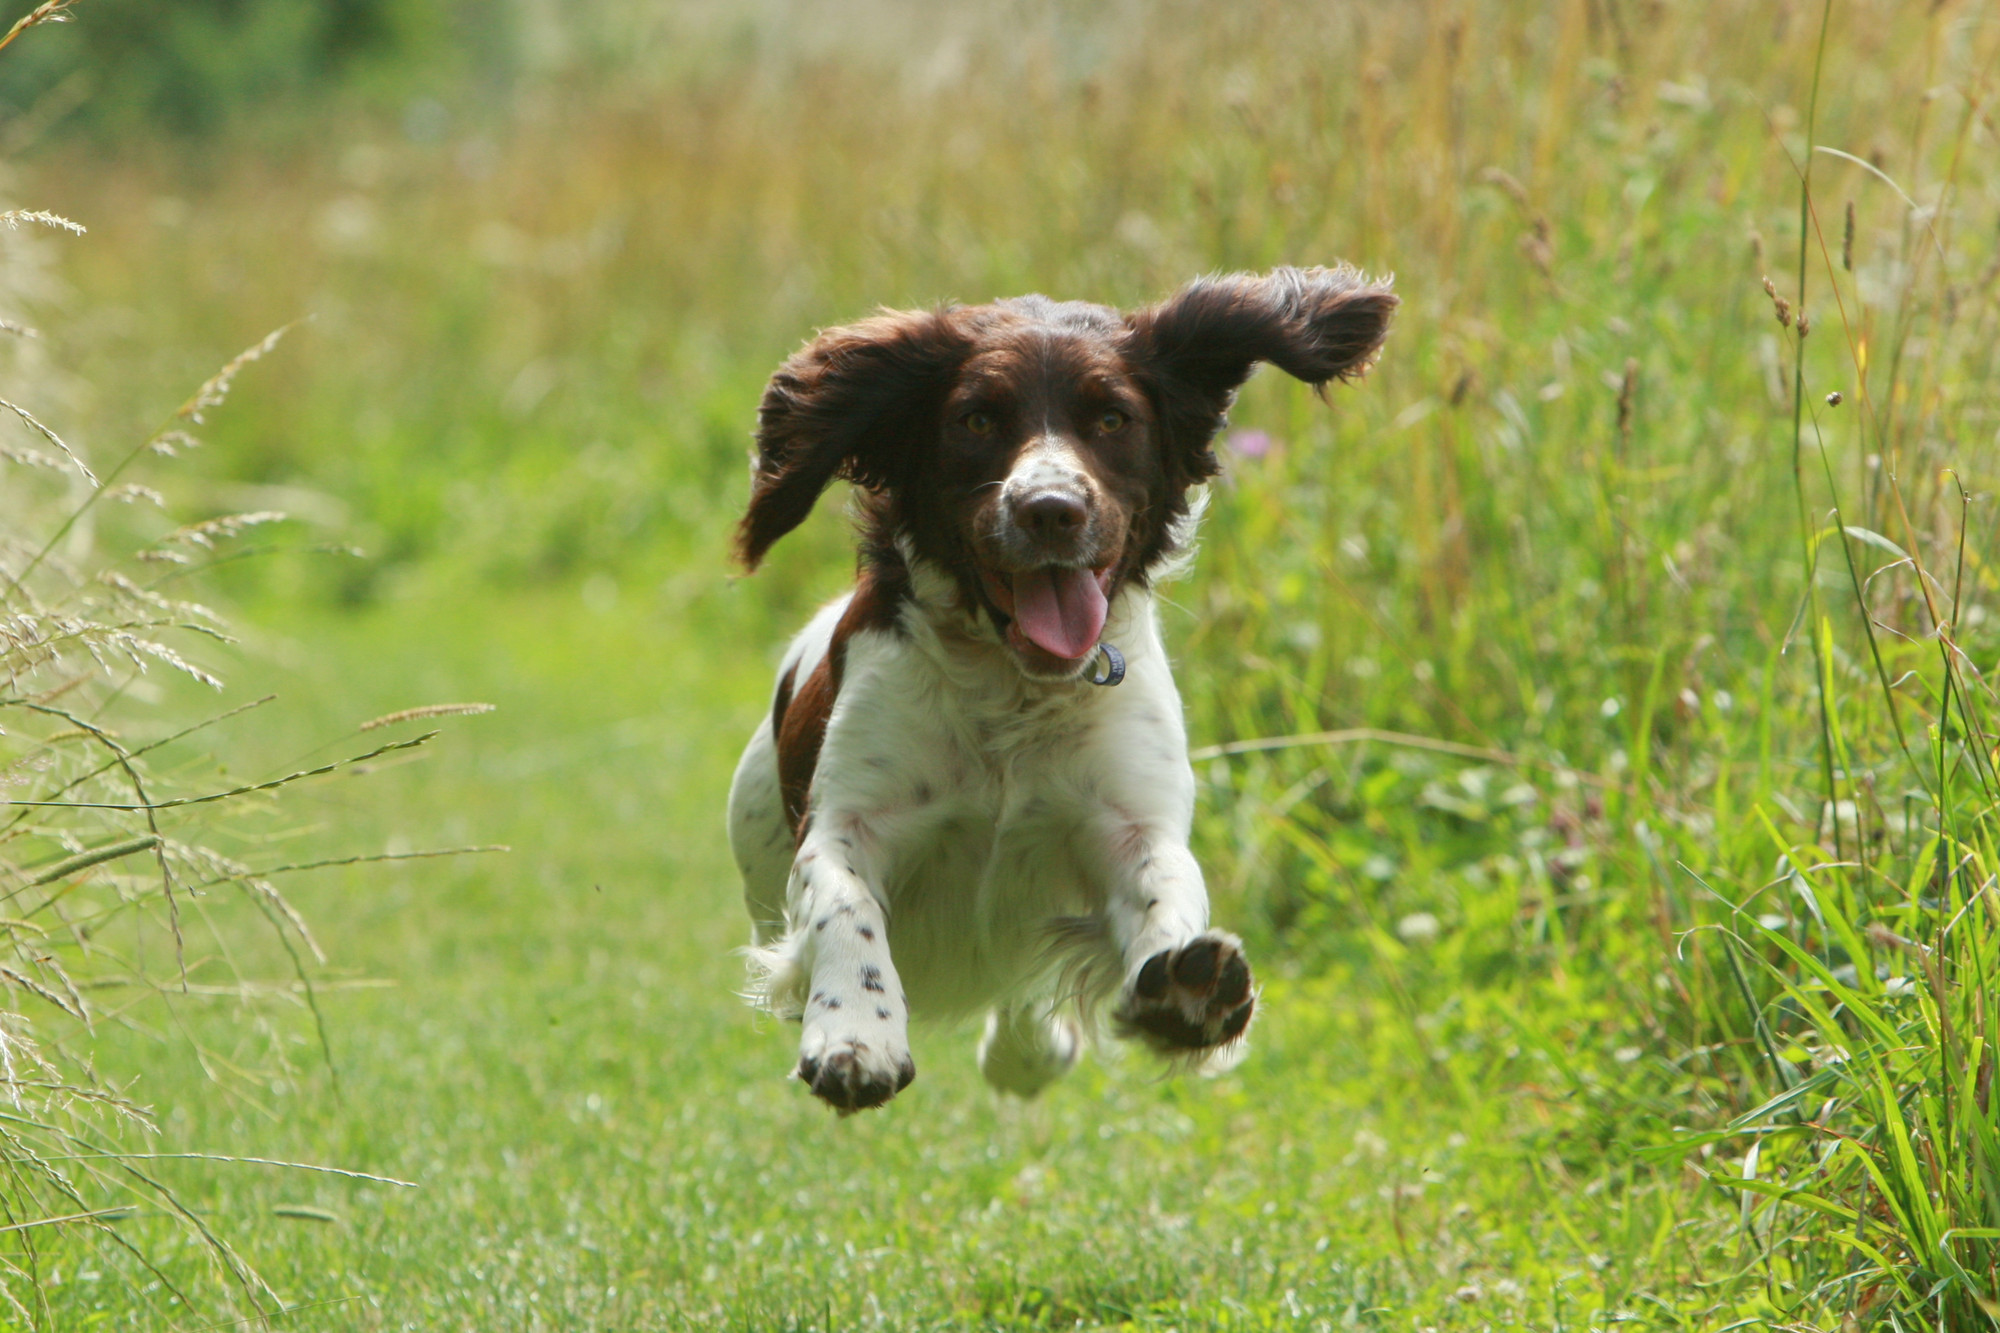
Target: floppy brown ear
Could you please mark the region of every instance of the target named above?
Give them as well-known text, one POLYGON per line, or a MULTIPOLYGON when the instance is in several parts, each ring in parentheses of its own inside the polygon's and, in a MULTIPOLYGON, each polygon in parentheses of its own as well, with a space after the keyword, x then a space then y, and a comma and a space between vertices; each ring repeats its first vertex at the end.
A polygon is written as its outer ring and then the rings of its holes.
POLYGON ((1387 282, 1373 280, 1343 264, 1334 268, 1279 268, 1266 275, 1238 274, 1198 279, 1164 301, 1127 317, 1128 357, 1138 366, 1158 397, 1169 436, 1179 447, 1192 481, 1218 471, 1209 444, 1233 396, 1257 363, 1265 361, 1314 386, 1361 375, 1379 350, 1398 302, 1387 282))
POLYGON ((894 485, 927 434, 934 433, 949 374, 964 358, 970 345, 945 312, 888 312, 856 324, 824 332, 780 367, 767 386, 760 407, 752 496, 737 533, 737 551, 744 564, 754 571, 772 544, 805 520, 822 492, 838 476, 870 489, 894 485))

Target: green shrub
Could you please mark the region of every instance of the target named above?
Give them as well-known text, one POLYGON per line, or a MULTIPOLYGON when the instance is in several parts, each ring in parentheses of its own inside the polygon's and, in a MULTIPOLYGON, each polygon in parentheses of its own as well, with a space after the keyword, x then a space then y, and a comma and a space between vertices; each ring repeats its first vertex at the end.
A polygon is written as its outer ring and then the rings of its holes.
POLYGON ((0 73, 0 101, 17 117, 45 117, 87 127, 104 138, 166 132, 192 136, 209 134, 297 99, 323 97, 362 60, 393 58, 436 6, 407 6, 372 0, 92 0, 82 18, 14 54, 0 73))

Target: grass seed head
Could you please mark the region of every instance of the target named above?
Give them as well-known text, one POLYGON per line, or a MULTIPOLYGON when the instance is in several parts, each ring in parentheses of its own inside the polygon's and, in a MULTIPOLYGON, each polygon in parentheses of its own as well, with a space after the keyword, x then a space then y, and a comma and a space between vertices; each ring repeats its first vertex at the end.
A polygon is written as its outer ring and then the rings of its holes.
POLYGON ((0 224, 4 224, 10 230, 18 230, 20 222, 29 222, 67 231, 80 236, 87 233, 87 229, 82 225, 54 213, 38 210, 13 209, 0 212, 0 224))
POLYGON ((1789 327, 1791 323, 1792 309, 1790 301, 1779 293, 1773 280, 1767 275, 1762 280, 1763 289, 1772 302, 1776 316, 1781 326, 1789 327))
POLYGON ((476 702, 463 702, 414 707, 374 718, 361 724, 358 730, 367 731, 408 721, 445 716, 474 715, 493 712, 497 706, 490 703, 476 702))
POLYGON ((14 23, 0 39, 0 48, 4 48, 26 29, 43 24, 67 22, 69 18, 66 12, 76 0, 44 0, 39 5, 14 23))
POLYGON ((295 321, 274 330, 258 342, 237 355, 208 380, 177 412, 179 418, 200 424, 204 422, 203 412, 222 404, 226 400, 236 376, 244 367, 268 354, 299 321, 295 321))
POLYGON ((1478 179, 1483 183, 1492 185, 1502 190, 1525 212, 1529 205, 1528 193, 1523 184, 1515 177, 1503 169, 1496 166, 1489 166, 1480 171, 1478 179))

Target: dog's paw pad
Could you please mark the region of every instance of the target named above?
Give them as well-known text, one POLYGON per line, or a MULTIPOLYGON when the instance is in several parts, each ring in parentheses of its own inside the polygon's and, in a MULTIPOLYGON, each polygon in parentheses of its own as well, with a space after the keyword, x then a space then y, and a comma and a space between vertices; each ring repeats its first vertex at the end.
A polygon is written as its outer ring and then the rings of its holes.
POLYGON ((916 1073, 913 1060, 907 1053, 892 1061, 883 1060, 864 1042, 850 1040, 818 1056, 802 1057, 795 1073, 815 1094, 843 1115, 883 1105, 913 1082, 916 1073))
POLYGON ((1220 942, 1211 938, 1199 938, 1170 956, 1169 969, 1174 983, 1188 990, 1198 992, 1206 991, 1213 983, 1217 974, 1221 947, 1220 942))
POLYGON ((1210 933, 1147 959, 1133 979, 1130 990, 1114 1016, 1122 1034, 1142 1041, 1170 1057, 1199 1054, 1241 1039, 1256 1009, 1251 973, 1238 940, 1223 933, 1210 933))
POLYGON ((1252 982, 1251 973, 1246 961, 1239 951, 1232 953, 1224 960, 1214 992, 1216 1000, 1225 1005, 1241 1004, 1250 998, 1252 982))

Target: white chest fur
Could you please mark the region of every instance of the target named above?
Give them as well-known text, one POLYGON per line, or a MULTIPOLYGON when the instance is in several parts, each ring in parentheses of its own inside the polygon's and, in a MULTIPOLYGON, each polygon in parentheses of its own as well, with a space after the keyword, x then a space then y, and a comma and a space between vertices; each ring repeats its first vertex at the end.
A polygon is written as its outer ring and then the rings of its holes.
MULTIPOLYGON (((925 614, 921 591, 894 629, 863 629, 845 640, 840 686, 828 713, 803 821, 795 830, 780 791, 778 746, 767 717, 744 754, 730 798, 731 832, 755 929, 752 999, 777 1014, 802 1021, 800 1074, 839 1106, 876 1105, 914 1076, 906 1029, 910 1018, 949 1020, 989 1011, 981 1065, 996 1087, 1031 1094, 1066 1069, 1091 1018, 1116 994, 1115 1025, 1169 1055, 1227 1064, 1252 1010, 1249 976, 1234 938, 1209 931, 1203 876, 1187 847, 1194 793, 1181 710, 1149 593, 1130 589, 1115 601, 1104 637, 1124 650, 1127 674, 1117 687, 1029 680, 968 617, 925 614)), ((829 652, 845 601, 818 614, 786 654, 783 679, 805 678, 829 652)))
MULTIPOLYGON (((1137 591, 1120 598, 1105 636, 1126 654, 1127 676, 1118 687, 1030 682, 1009 662, 1005 647, 955 632, 953 624, 919 618, 899 632, 871 631, 854 636, 818 763, 811 804, 812 827, 854 843, 889 922, 897 964, 917 1016, 947 1018, 968 1014, 1061 971, 1063 943, 1106 933, 1084 924, 1102 922, 1126 849, 1161 837, 1185 844, 1194 798, 1180 705, 1148 595, 1137 591)), ((732 801, 732 831, 753 899, 753 917, 797 927, 792 858, 772 855, 782 824, 767 725, 746 754, 732 801)), ((800 673, 810 671, 823 653, 844 599, 817 616, 785 658, 800 673)))

